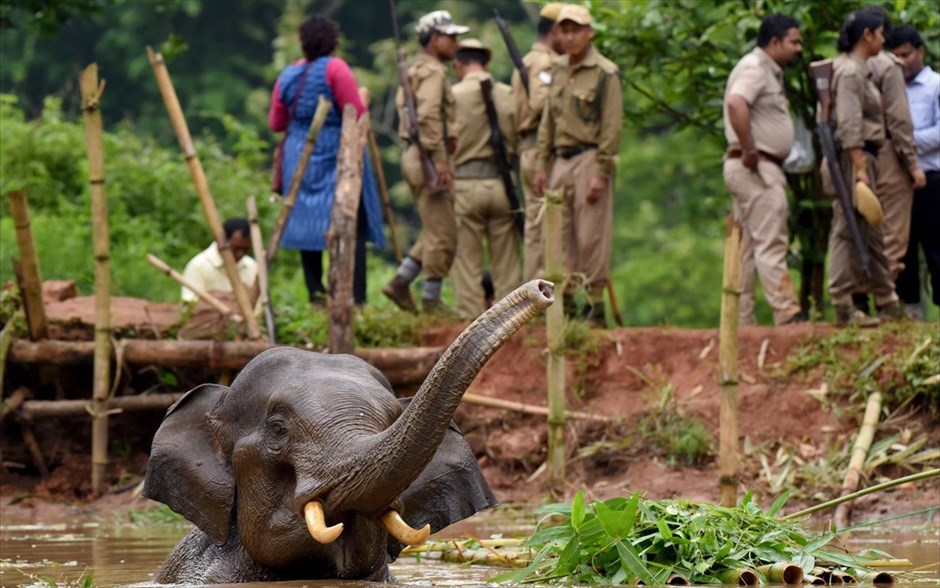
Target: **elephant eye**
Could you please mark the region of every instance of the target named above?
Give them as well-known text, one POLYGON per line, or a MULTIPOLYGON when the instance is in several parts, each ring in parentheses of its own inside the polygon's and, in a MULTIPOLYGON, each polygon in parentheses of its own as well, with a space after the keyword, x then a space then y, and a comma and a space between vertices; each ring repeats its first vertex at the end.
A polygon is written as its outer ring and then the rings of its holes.
POLYGON ((269 422, 269 430, 275 438, 281 439, 287 436, 288 432, 288 428, 286 424, 282 419, 276 419, 269 422))

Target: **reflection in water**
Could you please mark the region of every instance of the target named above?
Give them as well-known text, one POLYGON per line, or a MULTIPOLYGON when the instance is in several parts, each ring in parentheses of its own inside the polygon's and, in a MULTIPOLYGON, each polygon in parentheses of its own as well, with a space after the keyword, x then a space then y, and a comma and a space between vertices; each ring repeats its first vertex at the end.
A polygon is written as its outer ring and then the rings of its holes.
MULTIPOLYGON (((180 525, 153 525, 146 527, 110 526, 74 521, 69 525, 0 525, 0 586, 80 585, 91 573, 93 586, 118 586, 138 583, 137 587, 148 586, 153 574, 176 543, 190 528, 180 525)), ((427 560, 404 558, 392 565, 392 571, 402 585, 488 588, 486 580, 500 571, 493 567, 463 565, 427 560)), ((940 529, 933 528, 928 531, 896 533, 856 533, 848 545, 853 549, 873 547, 910 560, 915 568, 936 563, 940 553, 940 529)), ((532 514, 522 510, 501 508, 477 515, 444 531, 437 538, 454 538, 469 536, 485 538, 497 533, 507 536, 521 536, 531 531, 532 514)), ((308 582, 277 584, 286 587, 330 588, 334 587, 353 588, 382 585, 356 582, 308 582)), ((928 577, 919 576, 936 584, 938 573, 935 567, 928 577)), ((245 588, 269 584, 241 584, 245 588)))

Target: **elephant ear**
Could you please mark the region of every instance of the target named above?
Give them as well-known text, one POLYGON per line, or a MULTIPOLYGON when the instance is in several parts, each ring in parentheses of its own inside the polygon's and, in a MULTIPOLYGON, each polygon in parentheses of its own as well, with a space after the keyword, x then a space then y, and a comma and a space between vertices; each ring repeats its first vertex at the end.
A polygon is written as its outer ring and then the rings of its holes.
POLYGON ((193 523, 218 545, 226 542, 231 526, 235 490, 234 477, 229 462, 220 445, 213 416, 229 388, 213 384, 203 384, 189 391, 170 407, 154 438, 146 474, 143 495, 149 498, 163 503, 193 523))
MULTIPOLYGON (((433 534, 482 510, 493 507, 499 503, 485 479, 472 450, 455 423, 451 421, 443 439, 431 461, 416 480, 411 484, 398 499, 403 503, 402 517, 412 528, 420 528, 429 523, 433 534)), ((396 559, 404 545, 389 535, 388 548, 390 560, 396 559)), ((411 398, 399 399, 405 409, 411 398)))

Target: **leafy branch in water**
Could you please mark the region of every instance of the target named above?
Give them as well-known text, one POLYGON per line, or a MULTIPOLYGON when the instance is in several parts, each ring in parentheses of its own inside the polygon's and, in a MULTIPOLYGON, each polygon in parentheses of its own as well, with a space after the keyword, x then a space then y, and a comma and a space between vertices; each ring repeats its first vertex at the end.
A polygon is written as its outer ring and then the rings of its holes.
POLYGON ((864 569, 866 563, 887 555, 874 550, 861 554, 849 554, 832 544, 835 534, 829 529, 819 533, 808 533, 799 524, 774 518, 789 497, 784 493, 765 513, 747 494, 739 507, 731 508, 672 500, 648 501, 636 493, 628 498, 618 497, 586 504, 582 491, 569 503, 550 504, 535 511, 541 518, 536 533, 526 542, 536 553, 529 567, 497 576, 491 581, 502 583, 562 581, 578 584, 631 584, 640 581, 648 585, 663 585, 674 574, 681 574, 694 585, 720 583, 731 574, 747 569, 761 577, 760 566, 793 561, 808 575, 820 564, 864 569))

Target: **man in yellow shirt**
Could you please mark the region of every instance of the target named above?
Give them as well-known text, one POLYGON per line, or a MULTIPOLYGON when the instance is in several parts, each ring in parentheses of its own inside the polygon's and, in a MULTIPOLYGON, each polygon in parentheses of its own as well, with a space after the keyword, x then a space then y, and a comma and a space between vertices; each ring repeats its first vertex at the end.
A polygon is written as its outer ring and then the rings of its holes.
MULTIPOLYGON (((224 268, 222 258, 217 245, 214 241, 204 250, 190 260, 185 267, 183 277, 205 291, 232 292, 232 287, 224 268)), ((228 245, 236 261, 239 276, 249 293, 253 292, 257 276, 257 262, 246 254, 251 246, 249 222, 243 218, 232 218, 225 221, 223 227, 228 245)), ((199 299, 194 292, 184 286, 181 291, 181 297, 184 302, 195 302, 199 299)))

